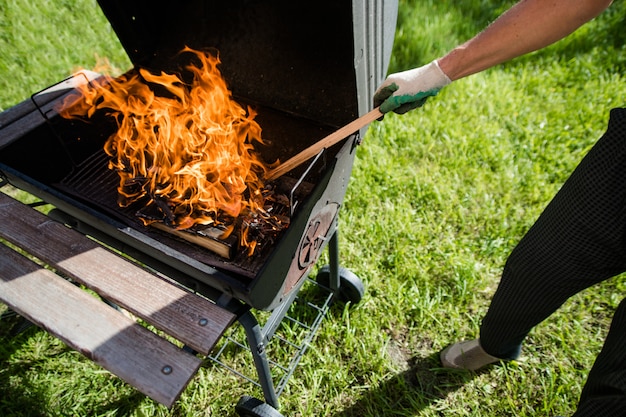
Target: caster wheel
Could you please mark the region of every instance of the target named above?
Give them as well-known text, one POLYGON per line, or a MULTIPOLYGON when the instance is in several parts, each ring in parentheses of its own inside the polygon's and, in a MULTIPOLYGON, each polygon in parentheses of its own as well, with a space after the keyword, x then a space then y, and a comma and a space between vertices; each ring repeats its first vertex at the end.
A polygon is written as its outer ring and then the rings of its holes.
POLYGON ((239 416, 244 417, 284 417, 277 410, 268 404, 262 401, 250 396, 242 396, 236 406, 235 409, 239 416))
MULTIPOLYGON (((346 302, 350 302, 354 304, 359 303, 363 298, 365 291, 364 285, 360 278, 348 269, 340 267, 339 270, 340 285, 339 290, 339 300, 346 302)), ((316 281, 320 284, 328 287, 330 282, 330 265, 326 265, 321 268, 316 277, 316 281)))

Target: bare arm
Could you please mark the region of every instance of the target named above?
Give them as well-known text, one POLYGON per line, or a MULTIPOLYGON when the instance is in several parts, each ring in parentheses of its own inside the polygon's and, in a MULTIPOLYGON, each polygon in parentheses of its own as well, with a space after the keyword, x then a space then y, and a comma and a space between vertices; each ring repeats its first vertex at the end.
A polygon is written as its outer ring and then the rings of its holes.
POLYGON ((379 87, 374 96, 374 106, 379 108, 382 113, 392 111, 401 114, 423 105, 427 98, 434 95, 452 81, 481 71, 514 58, 547 46, 565 37, 590 20, 597 16, 611 4, 612 0, 521 0, 499 17, 486 29, 467 42, 455 48, 445 56, 424 66, 389 75, 379 87))
POLYGON ((481 71, 519 56, 545 47, 565 37, 585 23, 598 15, 610 5, 613 0, 521 0, 482 32, 467 42, 459 46, 437 61, 442 70, 452 81, 481 71))

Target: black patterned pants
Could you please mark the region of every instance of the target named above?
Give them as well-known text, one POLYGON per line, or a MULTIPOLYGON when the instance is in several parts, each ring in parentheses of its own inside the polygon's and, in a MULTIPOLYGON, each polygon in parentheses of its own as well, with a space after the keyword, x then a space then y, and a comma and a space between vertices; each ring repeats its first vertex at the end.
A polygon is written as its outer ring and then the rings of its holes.
MULTIPOLYGON (((538 219, 511 254, 504 269, 501 281, 481 326, 481 344, 487 353, 505 359, 515 359, 519 354, 522 342, 530 330, 554 312, 571 296, 595 284, 626 271, 626 109, 612 109, 607 131, 588 153, 538 219)), ((603 348, 590 372, 575 416, 626 416, 626 298, 616 310, 603 348)))

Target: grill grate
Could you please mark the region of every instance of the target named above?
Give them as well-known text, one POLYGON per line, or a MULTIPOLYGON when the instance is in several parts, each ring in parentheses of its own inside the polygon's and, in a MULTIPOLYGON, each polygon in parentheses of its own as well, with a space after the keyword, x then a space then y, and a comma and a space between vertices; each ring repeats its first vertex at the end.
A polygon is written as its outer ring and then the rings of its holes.
MULTIPOLYGON (((205 239, 212 239, 219 242, 218 246, 230 248, 228 257, 218 250, 214 252, 206 248, 212 245, 199 246, 191 239, 182 237, 173 230, 162 230, 168 227, 156 227, 144 226, 138 215, 143 215, 141 201, 124 208, 118 205, 118 193, 119 177, 117 172, 108 168, 110 157, 101 148, 74 167, 71 173, 54 186, 63 192, 93 207, 128 226, 169 246, 192 256, 205 264, 232 272, 251 280, 264 265, 272 250, 272 240, 280 237, 269 237, 264 247, 250 258, 245 249, 237 249, 237 237, 233 234, 227 240, 222 240, 204 230, 195 230, 190 234, 205 239)), ((313 190, 313 185, 301 179, 295 180, 286 176, 281 179, 280 184, 273 184, 278 193, 291 202, 281 209, 276 201, 276 212, 288 212, 289 206, 294 207, 313 190)))
POLYGON ((213 267, 218 267, 248 279, 254 278, 256 274, 267 258, 267 254, 262 253, 254 257, 248 257, 244 251, 238 251, 232 259, 226 259, 208 250, 153 227, 146 227, 136 215, 138 206, 121 207, 117 204, 119 177, 116 172, 108 168, 109 157, 103 150, 99 150, 74 167, 71 173, 54 186, 63 192, 94 207, 126 225, 177 250, 192 256, 197 260, 213 267))
POLYGON ((107 168, 110 157, 102 150, 93 154, 82 162, 66 177, 61 182, 61 187, 70 190, 75 190, 74 194, 78 194, 84 199, 98 203, 107 208, 112 204, 115 211, 119 210, 116 203, 117 199, 117 186, 119 178, 116 172, 107 168))

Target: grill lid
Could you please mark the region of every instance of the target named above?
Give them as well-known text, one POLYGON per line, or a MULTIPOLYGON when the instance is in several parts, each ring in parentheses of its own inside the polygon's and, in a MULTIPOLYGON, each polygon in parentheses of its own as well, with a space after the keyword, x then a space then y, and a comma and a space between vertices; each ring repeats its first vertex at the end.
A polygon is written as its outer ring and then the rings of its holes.
POLYGON ((279 110, 305 117, 330 126, 341 126, 367 112, 371 106, 371 97, 377 85, 385 75, 393 41, 397 11, 397 1, 369 0, 325 0, 310 2, 283 0, 185 0, 174 2, 147 0, 99 0, 100 5, 134 65, 154 71, 176 71, 181 66, 176 54, 186 46, 196 49, 216 48, 222 60, 221 71, 234 95, 279 110))

